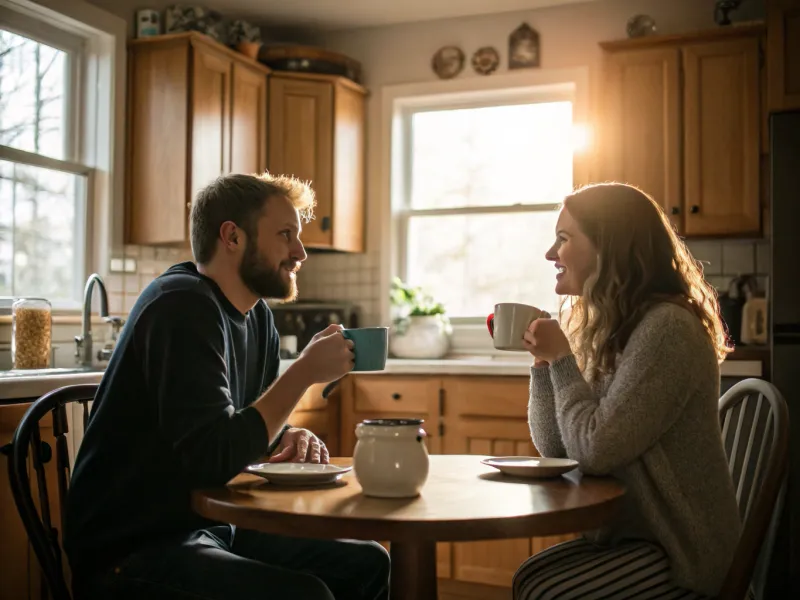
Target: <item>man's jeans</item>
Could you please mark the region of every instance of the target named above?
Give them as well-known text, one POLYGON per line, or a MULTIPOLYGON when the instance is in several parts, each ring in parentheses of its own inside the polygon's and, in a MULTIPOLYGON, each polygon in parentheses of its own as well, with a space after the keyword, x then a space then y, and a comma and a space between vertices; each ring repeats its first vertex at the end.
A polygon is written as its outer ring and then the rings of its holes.
POLYGON ((223 525, 213 527, 159 542, 141 549, 85 582, 76 582, 76 600, 128 600, 263 600, 296 598, 306 600, 388 600, 389 558, 384 548, 377 543, 345 540, 314 540, 270 535, 223 525))

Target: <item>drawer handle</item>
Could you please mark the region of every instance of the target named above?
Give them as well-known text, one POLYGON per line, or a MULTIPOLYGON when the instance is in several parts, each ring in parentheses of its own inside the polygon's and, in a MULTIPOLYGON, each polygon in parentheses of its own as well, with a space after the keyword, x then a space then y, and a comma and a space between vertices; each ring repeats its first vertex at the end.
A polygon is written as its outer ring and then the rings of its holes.
POLYGON ((392 395, 392 399, 397 401, 401 399, 401 394, 397 393, 393 393, 392 395))

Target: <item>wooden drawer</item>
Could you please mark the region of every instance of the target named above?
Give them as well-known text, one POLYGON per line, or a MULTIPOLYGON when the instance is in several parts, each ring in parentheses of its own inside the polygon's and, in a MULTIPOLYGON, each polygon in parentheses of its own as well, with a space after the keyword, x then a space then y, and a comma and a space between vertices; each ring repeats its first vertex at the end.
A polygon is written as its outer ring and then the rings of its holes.
POLYGON ((510 376, 506 377, 494 376, 461 376, 444 378, 445 400, 445 415, 492 417, 505 417, 527 419, 527 407, 529 399, 530 378, 522 376, 510 376))
POLYGON ((437 404, 440 386, 440 379, 434 378, 408 377, 379 375, 381 376, 355 376, 353 382, 354 390, 354 407, 357 412, 416 413, 424 413, 435 412, 437 404))

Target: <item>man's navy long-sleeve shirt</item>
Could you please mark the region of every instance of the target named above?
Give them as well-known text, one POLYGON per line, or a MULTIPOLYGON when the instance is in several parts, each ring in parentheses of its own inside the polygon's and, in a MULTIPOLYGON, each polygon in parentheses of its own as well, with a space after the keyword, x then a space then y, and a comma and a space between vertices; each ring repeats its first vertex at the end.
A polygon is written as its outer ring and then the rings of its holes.
POLYGON ((73 570, 87 574, 160 537, 198 528, 208 524, 190 509, 190 493, 193 489, 223 485, 244 468, 270 451, 266 426, 259 412, 250 405, 276 380, 279 363, 279 340, 270 309, 262 300, 245 315, 241 315, 212 280, 198 273, 193 262, 177 264, 149 284, 133 307, 99 387, 75 465, 68 500, 64 542, 73 570))

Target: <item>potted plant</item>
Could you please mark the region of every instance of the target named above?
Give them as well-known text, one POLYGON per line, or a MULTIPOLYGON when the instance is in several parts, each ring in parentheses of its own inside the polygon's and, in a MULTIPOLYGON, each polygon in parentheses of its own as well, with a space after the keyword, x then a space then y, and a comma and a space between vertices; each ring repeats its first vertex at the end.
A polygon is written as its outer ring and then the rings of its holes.
POLYGON ((414 287, 404 283, 396 276, 392 281, 390 297, 394 315, 389 348, 393 356, 400 358, 435 359, 445 357, 450 347, 450 337, 452 329, 444 307, 441 303, 436 301, 420 287, 414 287))

